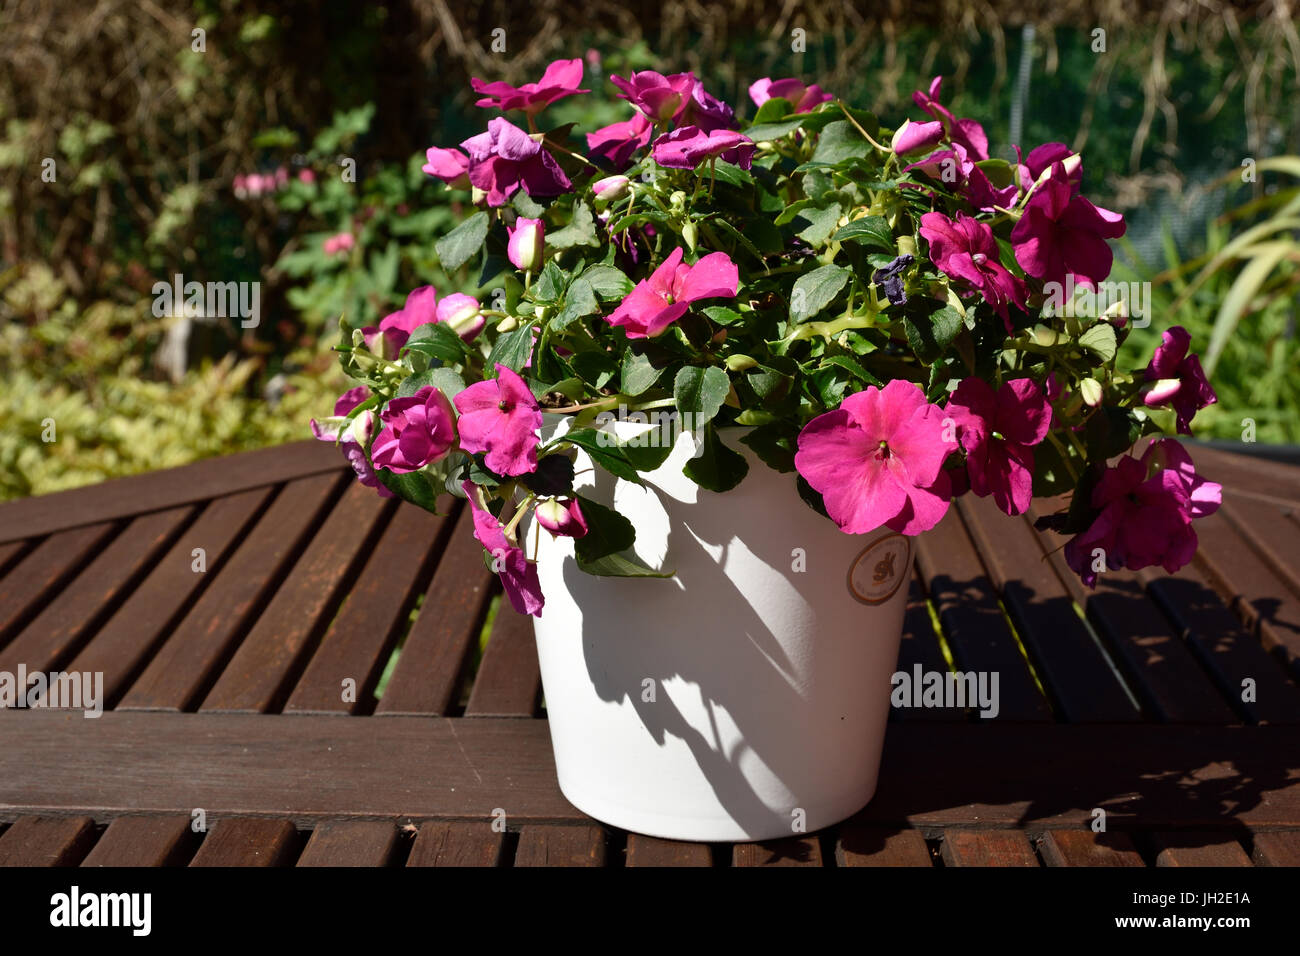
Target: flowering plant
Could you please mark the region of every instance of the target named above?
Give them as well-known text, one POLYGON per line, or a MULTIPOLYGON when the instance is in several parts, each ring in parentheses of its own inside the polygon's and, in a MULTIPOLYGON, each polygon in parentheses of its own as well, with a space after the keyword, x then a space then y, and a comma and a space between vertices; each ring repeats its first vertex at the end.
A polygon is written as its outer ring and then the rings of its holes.
POLYGON ((913 98, 924 116, 883 131, 876 117, 796 79, 761 79, 749 89, 757 111, 746 125, 690 73, 610 78, 630 118, 586 134, 584 150, 567 127, 540 132, 537 121, 549 103, 584 91, 581 60, 554 62, 537 84, 474 83, 479 106, 504 112, 458 148, 429 148, 425 172, 472 194, 477 210, 436 244, 445 271, 478 266, 477 286, 489 300, 416 288, 402 309, 366 326, 343 320, 342 365, 357 383, 313 429, 317 437, 339 442, 362 482, 431 510, 444 489, 468 498, 475 530, 517 611, 540 614, 545 603, 518 529, 528 513, 551 534, 572 536, 578 566, 597 575, 655 575, 630 553, 636 530, 616 512, 574 492, 573 457, 581 447, 597 467, 632 483, 663 464, 671 448, 621 440, 594 426, 616 411, 679 415, 697 442, 685 474, 706 489, 724 493, 743 480, 749 465, 736 440, 771 468, 791 474, 791 490, 849 534, 882 527, 913 536, 936 525, 958 494, 989 496, 1008 514, 1023 514, 1034 499, 1073 493, 1070 505, 1039 522, 1069 536, 1066 559, 1090 586, 1105 568, 1181 567, 1196 550, 1192 520, 1217 508, 1220 488, 1197 475, 1187 454, 1174 439, 1157 439, 1135 457, 1134 444, 1169 418, 1180 433, 1214 396, 1183 329, 1173 327, 1146 366, 1124 370, 1116 360, 1130 323, 1124 302, 1089 310, 1112 265, 1108 240, 1124 234, 1124 219, 1080 195, 1081 157, 1062 144, 1044 144, 1010 161, 991 157, 983 127, 942 105, 940 77, 913 98), (542 441, 543 412, 571 416, 568 430, 542 441), (1082 302, 1063 301, 1060 289, 1082 290, 1082 302))

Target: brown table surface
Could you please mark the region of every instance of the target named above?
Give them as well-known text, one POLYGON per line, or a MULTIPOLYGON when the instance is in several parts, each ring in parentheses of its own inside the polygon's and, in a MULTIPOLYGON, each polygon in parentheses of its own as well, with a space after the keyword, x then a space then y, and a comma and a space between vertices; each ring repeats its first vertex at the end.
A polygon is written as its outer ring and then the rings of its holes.
POLYGON ((567 804, 556 784, 530 622, 500 604, 463 507, 438 518, 360 487, 331 445, 303 442, 0 505, 0 672, 103 672, 106 705, 98 720, 68 710, 0 710, 0 865, 658 865, 1151 866, 1300 865, 1300 469, 1197 447, 1199 470, 1226 486, 1224 507, 1197 525, 1202 547, 1194 563, 1176 575, 1111 572, 1089 593, 1064 566, 1056 540, 968 495, 919 544, 899 668, 956 669, 1000 672, 1001 714, 991 721, 953 710, 894 711, 877 798, 853 820, 827 831, 762 844, 702 845, 650 839, 605 828, 567 804), (1105 811, 1106 833, 1091 829, 1097 809, 1105 811))

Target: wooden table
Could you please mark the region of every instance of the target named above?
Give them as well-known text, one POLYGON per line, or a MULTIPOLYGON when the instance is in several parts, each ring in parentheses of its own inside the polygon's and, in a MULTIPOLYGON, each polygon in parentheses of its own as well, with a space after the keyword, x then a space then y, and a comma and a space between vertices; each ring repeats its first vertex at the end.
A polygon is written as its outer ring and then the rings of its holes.
POLYGON ((1004 518, 986 499, 965 498, 919 545, 900 666, 999 671, 1003 706, 996 721, 952 711, 894 711, 878 796, 857 818, 830 831, 763 844, 713 846, 672 843, 608 830, 569 806, 556 785, 530 624, 499 603, 463 508, 439 519, 358 486, 331 446, 307 441, 0 506, 0 671, 103 672, 105 712, 96 720, 65 710, 0 711, 0 863, 12 865, 581 865, 1148 866, 1300 864, 1300 475, 1300 469, 1198 448, 1200 469, 1227 486, 1225 507, 1198 526, 1203 547, 1194 564, 1176 575, 1108 573, 1095 593, 1085 592, 1028 520, 1004 518), (1091 829, 1103 810, 1106 832, 1091 829))

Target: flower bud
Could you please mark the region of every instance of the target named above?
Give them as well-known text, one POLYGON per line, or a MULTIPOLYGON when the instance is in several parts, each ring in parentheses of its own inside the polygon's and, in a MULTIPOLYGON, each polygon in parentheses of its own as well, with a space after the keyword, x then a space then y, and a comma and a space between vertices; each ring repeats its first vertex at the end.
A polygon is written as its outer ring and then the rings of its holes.
POLYGON ((504 333, 515 330, 518 326, 518 320, 512 316, 507 316, 500 321, 495 327, 497 332, 504 333))
POLYGON ((730 356, 726 360, 726 365, 729 370, 735 372, 743 371, 754 367, 758 364, 756 359, 748 355, 742 354, 735 354, 730 356))
POLYGON ((529 219, 520 217, 513 227, 508 229, 508 258, 517 268, 529 272, 538 272, 543 262, 545 226, 541 219, 529 219))
POLYGON ((1079 391, 1085 403, 1091 407, 1095 407, 1101 404, 1103 397, 1103 389, 1101 384, 1093 378, 1089 377, 1081 380, 1078 385, 1079 391))
POLYGON ((1143 390, 1143 403, 1149 407, 1159 406, 1171 400, 1181 388, 1182 382, 1179 378, 1158 379, 1143 390))
POLYGON ((619 175, 614 175, 600 179, 592 184, 594 198, 598 201, 614 201, 627 195, 631 183, 627 176, 619 175))
POLYGON ((457 293, 445 297, 438 302, 435 315, 438 322, 446 325, 459 335, 464 341, 472 341, 482 330, 486 321, 481 314, 481 307, 477 300, 468 295, 457 293))
POLYGON ((698 235, 698 228, 694 221, 687 221, 682 229, 682 234, 690 252, 694 253, 697 247, 698 235))
POLYGON ((1031 335, 1034 342, 1038 345, 1045 348, 1057 345, 1060 340, 1060 336, 1057 330, 1045 325, 1040 324, 1033 327, 1031 335))
POLYGON ((553 498, 541 502, 536 506, 535 513, 539 524, 553 534, 578 538, 585 536, 588 531, 587 524, 576 499, 565 499, 553 498))
POLYGON ((901 235, 896 238, 896 245, 900 256, 909 255, 915 258, 917 255, 917 244, 914 235, 901 235))
POLYGON ((349 429, 349 437, 359 444, 364 445, 369 441, 375 421, 375 413, 371 410, 367 410, 356 416, 349 429))
POLYGON ((936 146, 944 137, 943 124, 939 121, 915 122, 907 120, 896 131, 891 141, 891 147, 896 154, 900 156, 936 146))

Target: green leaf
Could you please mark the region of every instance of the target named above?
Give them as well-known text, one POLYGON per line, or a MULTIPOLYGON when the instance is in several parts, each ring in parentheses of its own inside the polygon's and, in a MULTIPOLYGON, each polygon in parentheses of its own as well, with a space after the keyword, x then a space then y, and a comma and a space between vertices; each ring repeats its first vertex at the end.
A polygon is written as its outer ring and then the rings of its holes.
POLYGON ((547 261, 531 290, 534 300, 540 303, 552 303, 559 300, 568 282, 568 277, 553 259, 547 261))
POLYGON ((593 501, 581 495, 575 495, 588 527, 588 533, 582 537, 575 539, 575 554, 581 560, 589 562, 630 548, 635 543, 635 529, 629 520, 612 509, 593 501))
POLYGON ((565 249, 577 246, 596 246, 600 245, 596 231, 594 218, 590 209, 584 201, 580 200, 575 204, 572 218, 569 224, 545 236, 545 244, 555 249, 565 249))
POLYGON ((863 382, 870 385, 882 386, 882 382, 874 375, 866 370, 863 366, 849 356, 836 355, 822 358, 820 362, 821 366, 837 366, 844 369, 863 382))
POLYGON ((587 268, 581 275, 598 297, 606 300, 621 299, 633 290, 634 284, 623 272, 616 267, 604 264, 595 264, 587 268))
POLYGON ((435 243, 437 253, 444 270, 450 272, 459 268, 482 248, 487 236, 489 224, 489 218, 487 212, 477 212, 435 243))
POLYGON ((444 323, 430 322, 416 327, 401 350, 402 354, 412 351, 418 352, 443 364, 456 364, 464 361, 469 353, 464 341, 444 323))
POLYGON ((684 474, 703 488, 717 492, 725 492, 737 486, 748 473, 748 464, 743 456, 723 444, 716 432, 715 426, 711 423, 705 427, 702 435, 697 440, 704 442, 701 456, 689 460, 683 469, 684 474))
POLYGON ((500 336, 496 341, 487 359, 487 367, 491 368, 498 363, 516 372, 521 371, 531 354, 534 342, 533 335, 533 324, 522 324, 515 329, 500 336))
POLYGON ((730 389, 729 376, 719 368, 711 366, 706 368, 695 366, 685 366, 679 370, 674 382, 674 403, 681 413, 690 415, 693 427, 698 427, 711 420, 720 409, 730 389))
POLYGON ((512 198, 511 204, 521 217, 533 219, 540 218, 545 211, 545 207, 536 202, 526 191, 521 189, 512 198))
POLYGON ((631 555, 611 554, 589 562, 578 557, 577 562, 579 569, 589 574, 601 576, 670 578, 674 576, 674 571, 656 571, 648 567, 631 555))
POLYGON ((550 328, 557 331, 565 328, 573 322, 600 311, 600 307, 590 282, 584 274, 573 281, 566 292, 564 309, 550 321, 550 328))
POLYGON ((739 440, 756 453, 760 459, 775 470, 786 473, 795 471, 794 455, 796 450, 788 428, 778 423, 756 427, 739 440))
POLYGON ((655 368, 647 356, 638 354, 629 347, 624 351, 619 390, 623 395, 633 397, 641 394, 653 386, 661 374, 661 370, 655 368))
POLYGON ((728 307, 720 306, 710 306, 701 310, 714 322, 723 326, 727 326, 740 321, 743 317, 742 313, 728 307))
MULTIPOLYGON (((744 132, 750 136, 752 129, 756 126, 786 119, 794 112, 794 104, 788 99, 781 97, 771 97, 759 107, 752 121, 754 125, 744 132)), ((750 138, 758 140, 751 135, 750 138)))
POLYGON ((833 165, 847 159, 865 157, 870 155, 873 149, 848 120, 838 120, 827 125, 821 132, 817 147, 812 157, 812 161, 833 165))
POLYGON ((800 212, 798 218, 807 221, 808 225, 799 230, 798 236, 815 248, 823 246, 835 230, 838 223, 843 214, 843 208, 838 202, 832 201, 824 206, 806 206, 800 212))
POLYGON ((638 484, 642 483, 638 470, 629 459, 626 450, 612 433, 591 428, 581 428, 571 430, 563 436, 563 440, 582 448, 591 458, 595 464, 613 475, 638 484))
MULTIPOLYGON (((712 175, 717 182, 739 187, 753 183, 752 174, 733 164, 718 159, 713 168, 712 175)), ((702 168, 699 173, 705 174, 702 168)))
POLYGON ((950 306, 945 304, 928 315, 905 315, 904 320, 904 328, 909 344, 919 359, 926 365, 934 363, 948 347, 963 326, 962 314, 950 306))
POLYGON ((1114 328, 1109 322, 1101 321, 1084 331, 1080 336, 1078 342, 1080 346, 1092 352, 1100 358, 1102 362, 1109 362, 1114 358, 1117 350, 1117 338, 1114 328))
POLYGON ((839 230, 833 237, 834 241, 854 241, 870 248, 877 248, 890 253, 896 251, 896 243, 887 220, 879 216, 869 216, 851 222, 839 230))
POLYGON ((549 454, 540 458, 537 469, 533 472, 522 475, 519 479, 529 490, 546 497, 550 497, 568 494, 572 489, 574 474, 573 462, 564 454, 549 454))
POLYGON ((847 283, 851 273, 839 266, 829 263, 799 277, 793 287, 790 309, 790 319, 796 323, 805 321, 819 313, 831 303, 847 283))
POLYGON ((432 386, 451 399, 466 387, 460 376, 450 368, 436 367, 407 377, 398 387, 395 397, 409 397, 425 386, 432 386))
POLYGON ((418 471, 400 474, 395 473, 385 468, 375 470, 376 477, 391 491, 400 498, 437 515, 437 496, 443 489, 441 485, 435 486, 424 473, 418 471))

